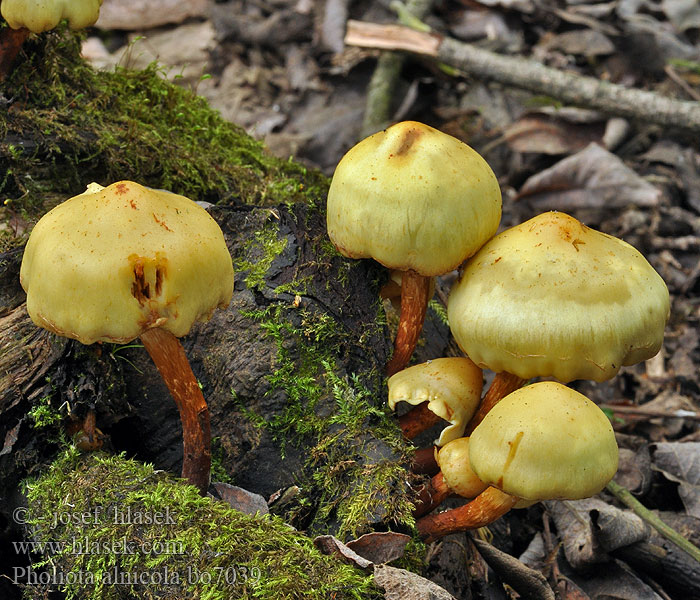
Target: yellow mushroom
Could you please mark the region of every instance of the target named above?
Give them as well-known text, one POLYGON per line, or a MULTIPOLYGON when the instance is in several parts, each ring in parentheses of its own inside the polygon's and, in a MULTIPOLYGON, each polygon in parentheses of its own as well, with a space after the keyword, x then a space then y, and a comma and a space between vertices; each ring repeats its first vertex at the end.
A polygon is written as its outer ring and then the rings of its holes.
POLYGON ((416 525, 424 539, 431 540, 451 532, 481 527, 500 517, 522 500, 530 502, 551 499, 581 499, 598 493, 616 473, 618 462, 618 448, 610 421, 597 405, 581 394, 557 382, 542 382, 526 386, 511 393, 495 406, 475 429, 469 440, 469 456, 471 468, 478 479, 489 486, 471 502, 462 507, 421 518, 416 525))
POLYGON ((41 218, 32 231, 26 246, 20 271, 21 284, 27 293, 27 311, 36 325, 88 345, 98 341, 124 343, 139 337, 153 359, 178 406, 183 426, 183 476, 204 492, 209 484, 210 450, 209 416, 206 404, 178 338, 187 334, 195 321, 207 320, 217 307, 227 307, 234 289, 232 261, 220 228, 206 211, 188 198, 167 192, 149 189, 131 181, 121 181, 107 187, 91 184, 87 191, 58 205, 41 218))
POLYGON ((67 19, 70 29, 81 29, 93 25, 98 19, 102 0, 2 0, 0 7, 0 12, 11 28, 16 29, 25 28, 34 33, 40 33, 55 28, 61 20, 67 19))
MULTIPOLYGON (((506 394, 534 376, 548 376, 565 383, 577 379, 604 381, 616 375, 620 368, 652 357, 659 351, 670 309, 668 289, 660 276, 637 250, 622 240, 587 227, 571 216, 558 212, 548 212, 537 216, 494 237, 469 260, 459 280, 451 290, 448 303, 448 316, 451 330, 460 347, 479 366, 496 372, 496 386, 502 385, 506 394)), ((475 418, 482 418, 494 402, 485 402, 475 418)))
POLYGON ((450 423, 441 433, 435 443, 439 446, 462 436, 465 426, 476 410, 480 400, 482 385, 482 371, 467 357, 450 357, 436 359, 406 368, 388 379, 388 405, 394 411, 398 402, 405 402, 414 406, 425 404, 426 411, 410 411, 398 420, 405 436, 410 439, 437 423, 442 419, 450 423))
POLYGON ((353 258, 373 258, 388 268, 401 272, 401 313, 393 358, 387 367, 387 374, 392 375, 405 367, 413 351, 423 325, 430 287, 431 278, 457 268, 464 260, 476 252, 497 230, 501 213, 501 193, 496 178, 488 165, 480 155, 461 141, 422 123, 405 121, 364 139, 348 151, 338 164, 332 179, 327 201, 327 226, 330 239, 343 255, 353 258))

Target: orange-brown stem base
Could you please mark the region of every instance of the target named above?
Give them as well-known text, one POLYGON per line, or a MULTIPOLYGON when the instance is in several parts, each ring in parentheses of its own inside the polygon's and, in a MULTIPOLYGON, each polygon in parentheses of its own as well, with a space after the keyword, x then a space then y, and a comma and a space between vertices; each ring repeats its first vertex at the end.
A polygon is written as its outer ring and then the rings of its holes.
POLYGON ((440 423, 443 420, 428 408, 428 402, 424 402, 414 407, 398 418, 398 422, 404 436, 409 440, 414 438, 423 432, 440 423))
POLYGON ((420 448, 415 452, 411 466, 412 473, 434 476, 440 471, 435 455, 438 449, 434 446, 428 446, 430 447, 420 448))
POLYGON ((417 528, 420 535, 427 544, 448 534, 482 527, 487 525, 504 515, 516 504, 518 498, 509 495, 493 487, 489 487, 477 497, 463 506, 436 514, 431 514, 421 518, 417 522, 417 528))
POLYGON ((183 454, 182 477, 197 488, 205 496, 210 482, 211 458, 211 438, 209 412, 203 395, 178 338, 162 328, 152 328, 141 334, 140 338, 159 371, 179 410, 183 432, 183 454))
POLYGON ((415 504, 414 513, 414 517, 419 518, 433 510, 438 506, 447 498, 453 494, 452 490, 448 485, 442 473, 440 472, 431 478, 429 483, 419 491, 419 497, 415 504))
POLYGON ((394 346, 394 352, 386 368, 386 374, 390 376, 405 368, 409 361, 422 331, 431 289, 431 277, 423 276, 412 270, 402 272, 401 295, 401 309, 399 323, 394 346))
POLYGON ((4 80, 11 71, 18 54, 24 42, 31 32, 27 28, 14 29, 7 27, 0 31, 0 81, 4 80))
POLYGON ((465 431, 464 436, 470 436, 476 427, 484 418, 488 413, 502 398, 523 386, 527 380, 505 372, 500 372, 495 375, 493 380, 482 400, 476 412, 467 425, 465 431))

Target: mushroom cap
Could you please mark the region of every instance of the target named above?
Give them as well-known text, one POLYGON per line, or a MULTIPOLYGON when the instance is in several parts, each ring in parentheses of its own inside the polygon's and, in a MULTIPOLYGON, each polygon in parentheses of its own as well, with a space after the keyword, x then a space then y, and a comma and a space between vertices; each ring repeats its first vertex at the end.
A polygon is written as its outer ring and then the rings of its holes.
POLYGON ((471 466, 481 480, 517 497, 532 500, 585 498, 598 493, 616 473, 618 462, 618 450, 613 429, 608 418, 598 406, 583 395, 557 382, 540 382, 519 389, 502 399, 475 429, 470 438, 469 447, 471 466))
POLYGON ((451 423, 441 433, 439 438, 435 443, 440 446, 463 435, 467 423, 475 412, 480 400, 483 381, 482 372, 471 360, 465 357, 450 357, 431 360, 399 371, 388 379, 388 404, 393 411, 397 402, 403 401, 415 406, 428 401, 428 408, 439 417, 451 423))
POLYGON ((473 498, 477 496, 488 487, 476 474, 471 467, 469 456, 469 437, 460 437, 449 442, 440 449, 437 455, 437 461, 446 482, 453 492, 467 498, 473 498))
POLYGON ((337 166, 328 192, 327 223, 329 237, 343 255, 353 258, 372 258, 389 268, 405 271, 411 269, 424 276, 440 275, 454 269, 475 252, 497 231, 501 214, 501 193, 496 177, 484 159, 470 147, 453 137, 421 123, 407 121, 396 124, 361 141, 347 152, 337 166))
POLYGON ((579 379, 602 381, 612 378, 623 365, 630 365, 652 357, 659 351, 670 309, 668 289, 660 276, 637 250, 622 240, 589 228, 565 213, 547 212, 501 233, 488 242, 468 262, 460 279, 452 288, 448 303, 448 317, 453 335, 462 349, 478 366, 498 372, 505 371, 525 379, 538 376, 551 376, 563 382, 579 379))
POLYGON ((55 28, 61 20, 68 19, 70 29, 82 29, 94 24, 98 18, 102 0, 1 0, 0 9, 3 17, 12 29, 27 28, 35 34, 55 28))
POLYGON ((60 335, 77 339, 85 344, 101 341, 125 343, 152 327, 161 327, 178 337, 186 334, 196 320, 207 320, 216 307, 229 305, 233 289, 232 261, 221 230, 206 210, 187 198, 169 192, 150 189, 129 181, 121 181, 104 188, 91 184, 86 192, 64 202, 46 213, 35 226, 26 245, 20 271, 21 284, 27 293, 27 310, 36 324, 60 335))

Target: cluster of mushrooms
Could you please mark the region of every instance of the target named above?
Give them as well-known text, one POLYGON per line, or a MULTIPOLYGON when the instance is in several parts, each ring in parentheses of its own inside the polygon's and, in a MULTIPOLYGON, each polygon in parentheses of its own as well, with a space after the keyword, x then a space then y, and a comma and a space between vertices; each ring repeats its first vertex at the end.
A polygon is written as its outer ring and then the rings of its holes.
POLYGON ((564 384, 577 380, 605 381, 615 376, 621 367, 651 358, 660 350, 670 310, 669 293, 661 277, 635 248, 619 239, 588 227, 562 212, 546 212, 496 235, 501 218, 501 196, 497 179, 483 158, 463 142, 419 122, 401 122, 360 142, 345 155, 336 168, 328 195, 327 222, 329 237, 344 256, 374 259, 392 271, 385 295, 401 306, 393 356, 387 366, 389 406, 405 401, 416 406, 399 419, 404 434, 410 439, 443 420, 450 422, 432 447, 416 452, 416 471, 433 475, 416 505, 417 529, 426 542, 450 533, 485 526, 515 507, 523 507, 545 499, 581 499, 600 492, 617 472, 618 450, 610 420, 594 402, 564 384), (466 356, 441 358, 406 368, 419 338, 435 277, 459 268, 459 277, 449 293, 447 312, 451 333, 466 356), (430 512, 453 493, 472 500, 461 507, 441 512, 430 512), (496 373, 482 400, 483 368, 496 373))
MULTIPOLYGON (((589 228, 564 213, 548 212, 496 235, 502 215, 498 181, 484 159, 463 142, 419 122, 401 122, 360 142, 338 163, 327 198, 328 235, 343 256, 375 259, 391 270, 384 295, 401 306, 394 351, 387 368, 390 406, 402 400, 418 406, 399 420, 406 436, 411 439, 443 419, 450 422, 432 448, 417 453, 419 469, 433 475, 416 506, 418 532, 428 541, 450 532, 484 526, 511 509, 545 499, 586 497, 599 492, 617 471, 618 451, 610 421, 592 401, 562 384, 578 379, 607 380, 621 368, 651 357, 659 351, 669 313, 669 294, 664 282, 639 252, 625 242, 589 228), (451 332, 466 356, 439 359, 406 368, 421 332, 435 277, 459 268, 461 276, 451 290, 447 309, 451 332), (474 499, 458 509, 427 514, 451 493, 474 499), (483 368, 497 373, 482 401, 483 368), (522 387, 531 378, 551 378, 563 383, 544 381, 522 387)), ((89 345, 96 342, 127 343, 140 337, 180 410, 183 432, 183 477, 205 494, 210 482, 210 424, 206 403, 179 340, 195 322, 208 319, 216 308, 228 306, 233 292, 233 264, 222 232, 206 210, 185 197, 124 180, 105 187, 96 184, 48 212, 34 227, 25 249, 20 276, 30 317, 38 326, 89 345)), ((20 0, 2 0, 3 15, 11 25, 41 31, 59 18, 78 19, 80 26, 96 20, 100 2, 92 2, 89 15, 65 15, 66 3, 47 22, 34 23, 13 13, 20 0)))

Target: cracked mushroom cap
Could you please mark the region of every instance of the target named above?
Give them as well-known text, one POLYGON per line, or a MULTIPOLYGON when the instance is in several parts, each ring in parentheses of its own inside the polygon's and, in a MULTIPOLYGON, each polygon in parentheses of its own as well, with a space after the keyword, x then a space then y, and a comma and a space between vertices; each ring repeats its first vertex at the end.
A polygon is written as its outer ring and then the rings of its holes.
POLYGON ((467 423, 476 410, 479 403, 483 383, 482 372, 471 360, 465 357, 451 357, 431 360, 399 371, 388 379, 388 405, 394 411, 397 402, 403 401, 415 406, 427 401, 429 410, 451 424, 442 431, 436 445, 441 446, 463 435, 467 423))
POLYGON ((470 438, 469 451, 471 466, 481 480, 511 495, 530 500, 561 499, 579 499, 589 497, 599 492, 616 473, 618 462, 618 449, 613 429, 608 418, 598 406, 583 395, 557 382, 542 382, 526 386, 508 395, 495 406, 475 429, 470 438))
POLYGON ((501 213, 501 195, 497 180, 487 163, 476 151, 457 139, 421 123, 406 120, 361 141, 347 152, 337 166, 329 190, 327 208, 327 226, 330 239, 343 255, 353 258, 372 258, 389 268, 405 271, 411 269, 424 276, 436 276, 453 270, 494 235, 499 225, 501 213))
POLYGON ((1 0, 0 9, 3 17, 13 29, 27 28, 35 34, 55 28, 61 20, 67 19, 71 29, 81 29, 93 25, 98 19, 102 0, 1 0))
POLYGON ((581 379, 604 381, 614 376, 623 365, 630 365, 652 357, 659 351, 670 309, 668 289, 660 276, 637 250, 622 240, 589 228, 565 213, 549 212, 537 216, 494 237, 468 262, 460 279, 452 288, 448 304, 448 316, 452 332, 459 345, 478 366, 498 372, 505 371, 525 379, 538 376, 551 376, 563 382, 581 379))
POLYGON ((187 333, 195 321, 208 319, 215 308, 228 306, 233 290, 232 261, 221 230, 212 217, 199 205, 185 197, 164 191, 150 189, 130 181, 121 181, 105 188, 91 183, 87 191, 58 205, 41 218, 32 231, 26 246, 20 272, 21 283, 27 294, 27 311, 36 324, 60 335, 76 339, 85 344, 101 341, 124 343, 136 338, 146 329, 160 327, 179 337, 187 333))

